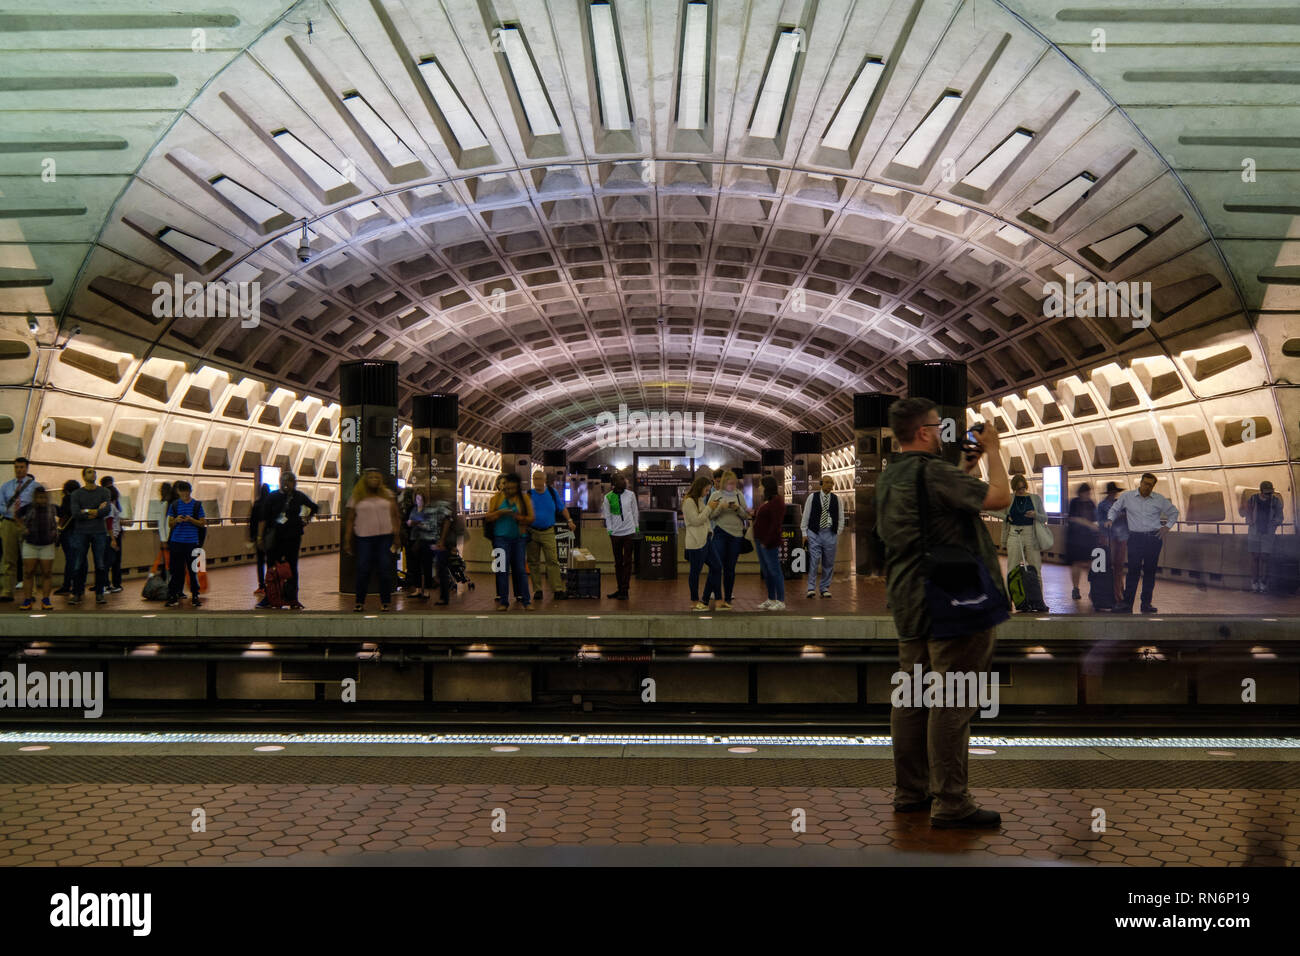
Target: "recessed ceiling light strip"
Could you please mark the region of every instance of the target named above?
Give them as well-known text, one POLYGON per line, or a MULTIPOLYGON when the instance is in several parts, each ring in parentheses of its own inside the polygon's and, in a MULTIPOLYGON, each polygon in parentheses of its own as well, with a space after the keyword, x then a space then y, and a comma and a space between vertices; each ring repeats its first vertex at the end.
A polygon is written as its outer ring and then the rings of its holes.
POLYGON ((609 2, 597 2, 590 5, 590 13, 595 66, 601 113, 602 125, 608 130, 630 130, 631 118, 624 68, 619 47, 613 8, 609 2))
POLYGON ((852 86, 842 102, 824 136, 821 145, 828 149, 848 150, 861 124, 867 107, 885 68, 883 61, 872 57, 863 64, 852 86))

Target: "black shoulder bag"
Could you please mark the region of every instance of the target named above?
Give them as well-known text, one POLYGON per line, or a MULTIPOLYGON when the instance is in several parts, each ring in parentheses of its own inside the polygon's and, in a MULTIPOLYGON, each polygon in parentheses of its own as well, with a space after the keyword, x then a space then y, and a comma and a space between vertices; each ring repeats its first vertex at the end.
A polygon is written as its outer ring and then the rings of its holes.
POLYGON ((952 545, 931 545, 929 537, 929 504, 925 476, 926 461, 922 458, 917 471, 916 489, 918 502, 925 601, 930 620, 930 637, 937 639, 959 637, 995 627, 1009 618, 1008 601, 992 578, 980 557, 964 548, 952 545))

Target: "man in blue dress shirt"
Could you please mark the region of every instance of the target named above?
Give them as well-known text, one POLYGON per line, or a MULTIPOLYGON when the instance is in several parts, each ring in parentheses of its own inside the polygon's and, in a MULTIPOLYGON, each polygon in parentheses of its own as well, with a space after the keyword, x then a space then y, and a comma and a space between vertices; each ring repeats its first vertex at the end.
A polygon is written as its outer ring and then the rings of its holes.
POLYGON ((29 460, 20 456, 13 460, 14 477, 0 486, 0 602, 7 603, 13 601, 17 574, 21 567, 21 539, 16 518, 19 508, 31 503, 37 483, 29 473, 29 460))
POLYGON ((1153 490, 1158 478, 1152 473, 1143 473, 1138 489, 1123 492, 1109 510, 1105 527, 1110 528, 1122 515, 1126 517, 1129 531, 1129 560, 1123 599, 1112 609, 1118 613, 1132 613, 1139 575, 1142 580, 1141 613, 1157 613, 1158 609, 1151 604, 1159 555, 1166 535, 1179 518, 1179 511, 1170 500, 1153 490))

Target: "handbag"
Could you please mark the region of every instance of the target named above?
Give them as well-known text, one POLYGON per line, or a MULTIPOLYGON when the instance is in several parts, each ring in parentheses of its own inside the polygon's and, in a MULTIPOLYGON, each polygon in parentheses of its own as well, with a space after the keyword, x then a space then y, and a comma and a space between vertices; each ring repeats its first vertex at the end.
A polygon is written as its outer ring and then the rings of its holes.
POLYGON ((1046 524, 1034 521, 1034 530, 1036 543, 1040 552, 1050 551, 1055 545, 1054 537, 1050 529, 1046 524))
POLYGON ((925 601, 930 620, 930 637, 937 639, 953 638, 987 630, 1007 620, 1010 616, 1007 598, 997 586, 982 560, 965 548, 953 545, 931 545, 929 538, 929 511, 928 492, 925 481, 925 461, 921 460, 917 470, 916 489, 918 504, 925 601))
POLYGON ((753 525, 751 523, 740 540, 740 544, 738 553, 742 555, 746 554, 753 553, 755 549, 753 538, 753 525))

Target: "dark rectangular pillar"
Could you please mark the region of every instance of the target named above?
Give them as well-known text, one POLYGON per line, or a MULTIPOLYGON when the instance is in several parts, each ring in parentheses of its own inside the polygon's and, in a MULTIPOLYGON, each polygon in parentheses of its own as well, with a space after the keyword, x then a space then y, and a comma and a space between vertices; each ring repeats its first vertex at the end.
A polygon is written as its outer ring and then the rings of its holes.
MULTIPOLYGON (((344 509, 363 470, 377 468, 392 493, 397 493, 399 427, 398 422, 398 363, 391 361, 355 361, 341 364, 339 368, 341 415, 340 482, 340 500, 344 509)), ((340 527, 339 587, 342 593, 354 593, 355 559, 342 550, 345 522, 341 522, 340 527)))
POLYGON ((531 486, 532 456, 532 434, 529 430, 521 432, 502 432, 501 450, 502 454, 502 474, 513 473, 518 474, 520 481, 521 493, 526 493, 531 486))
POLYGON ((959 465, 962 457, 960 443, 966 432, 967 386, 967 367, 965 362, 944 360, 908 362, 908 397, 929 399, 938 405, 939 416, 943 424, 940 429, 941 439, 940 456, 953 465, 959 465))
POLYGON ((890 405, 897 400, 895 396, 876 392, 854 394, 854 424, 856 457, 854 478, 855 510, 854 524, 856 571, 860 575, 879 576, 884 574, 882 556, 872 547, 876 518, 875 498, 877 481, 892 451, 892 433, 889 428, 888 413, 890 405))
POLYGON ((411 485, 428 502, 447 501, 454 513, 462 512, 460 487, 458 476, 458 395, 449 393, 414 396, 412 405, 413 449, 413 462, 411 485))

